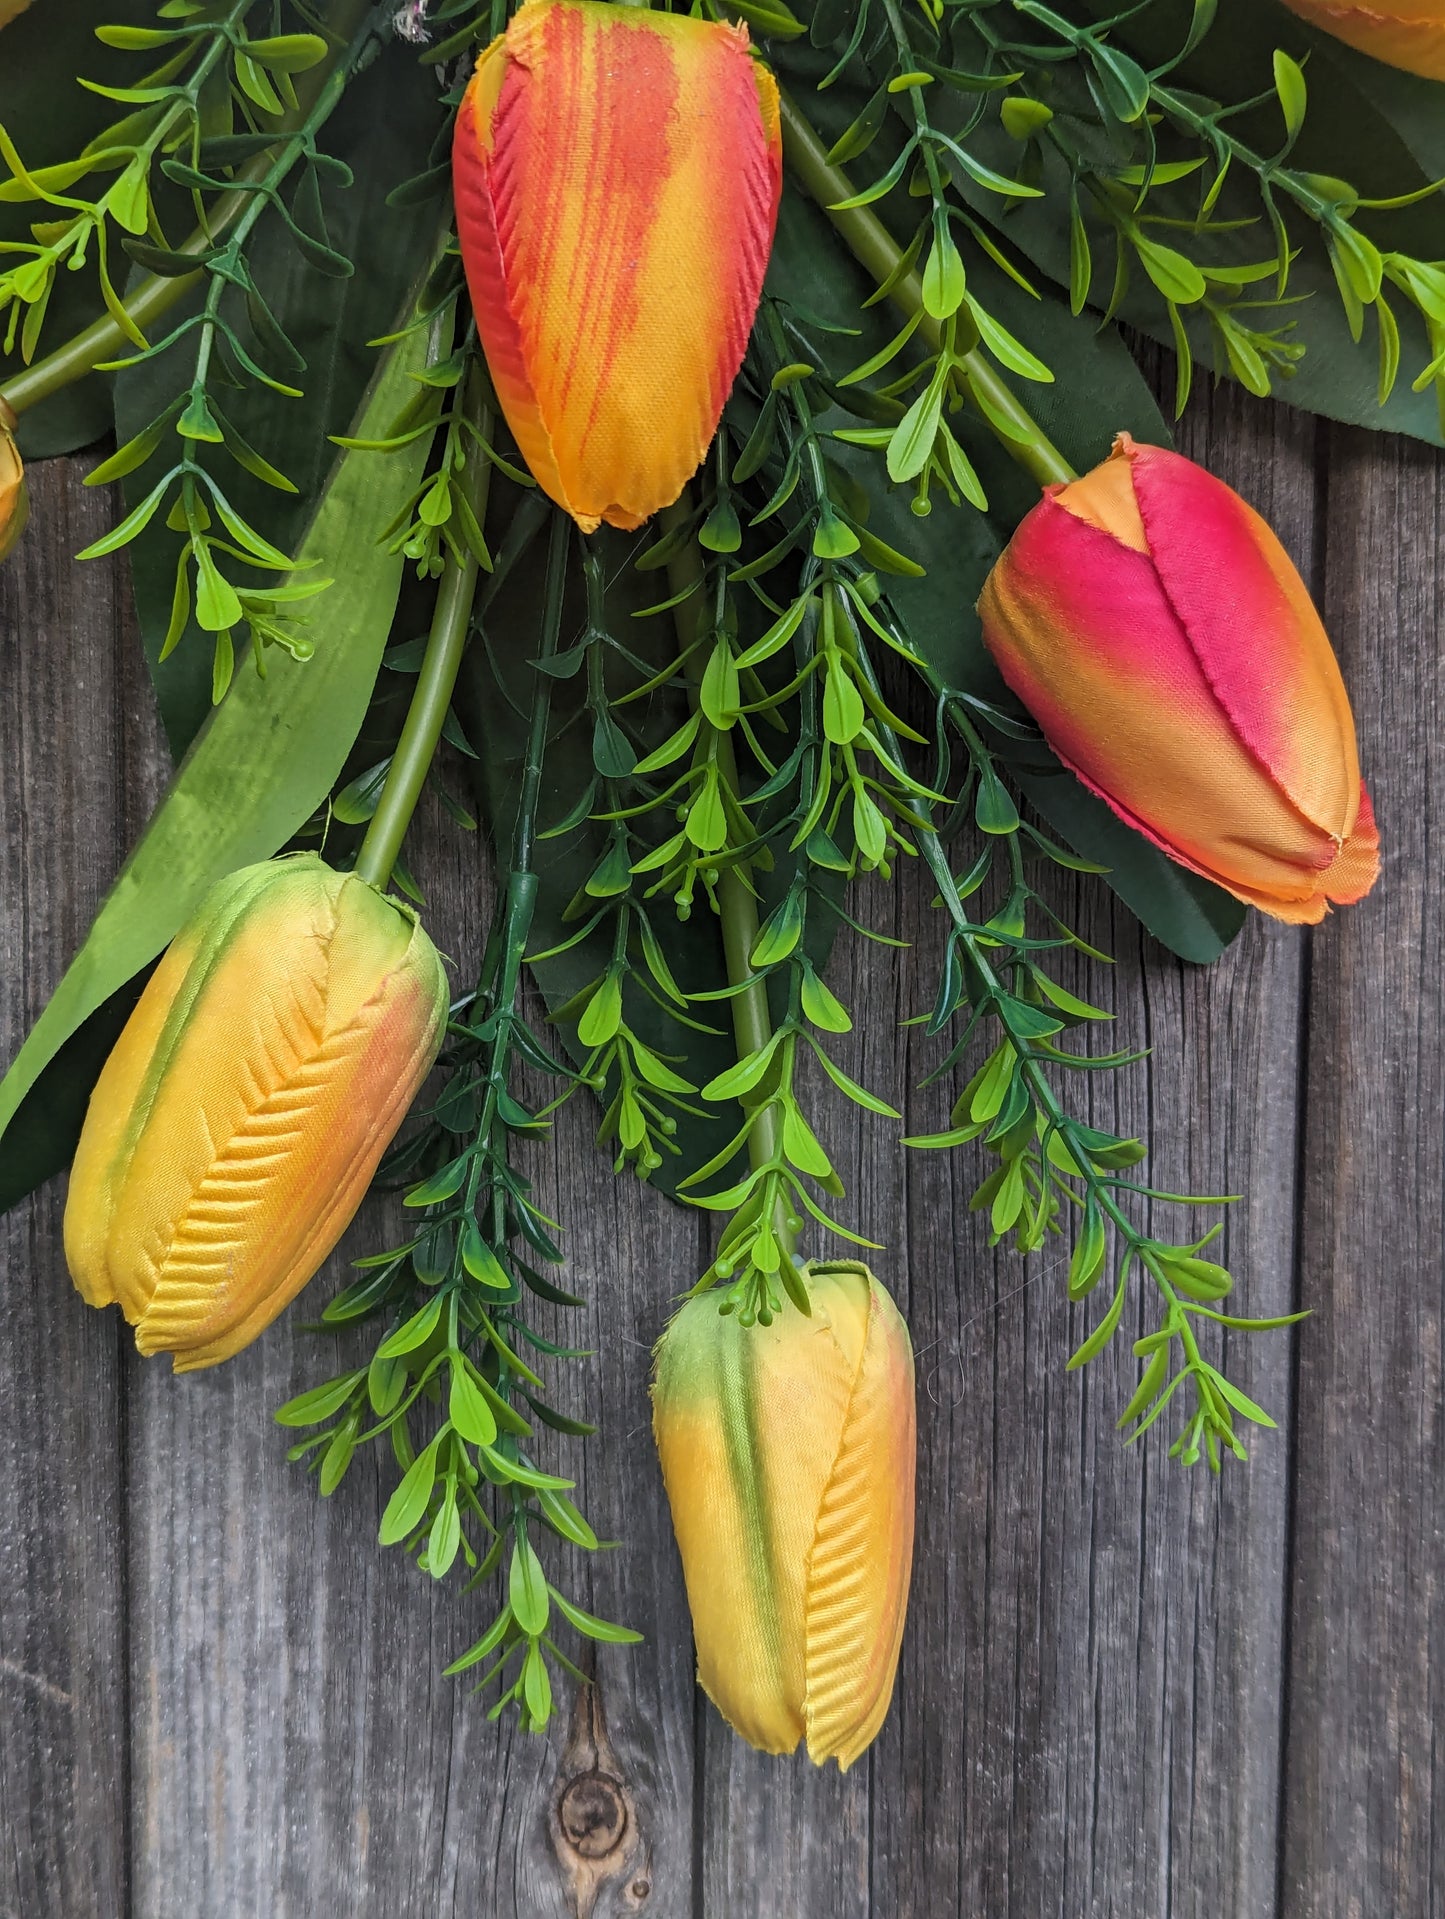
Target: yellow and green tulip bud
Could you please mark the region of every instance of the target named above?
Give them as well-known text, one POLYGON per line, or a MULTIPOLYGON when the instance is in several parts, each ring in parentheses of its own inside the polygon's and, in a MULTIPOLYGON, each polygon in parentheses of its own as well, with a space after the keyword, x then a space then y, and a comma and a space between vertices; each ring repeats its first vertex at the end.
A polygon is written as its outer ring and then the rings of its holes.
POLYGON ((387 1146, 437 1055, 448 1015, 448 986, 440 957, 413 914, 362 880, 306 855, 243 868, 217 884, 162 958, 96 1083, 74 1162, 65 1217, 65 1250, 75 1286, 92 1306, 119 1303, 143 1354, 171 1351, 177 1372, 209 1366, 231 1356, 257 1336, 312 1277, 348 1225, 387 1146))
MULTIPOLYGON (((18 540, 28 518, 28 503, 23 463, 14 436, 15 416, 0 397, 0 561, 4 560, 18 540)), ((0 24, 4 23, 4 0, 0 0, 0 24)))
POLYGON ((906 1325, 886 1290, 861 1263, 806 1266, 811 1317, 788 1301, 770 1325, 745 1327, 705 1295, 683 1305, 658 1344, 653 1392, 654 1430, 684 1569, 697 1649, 699 1683, 735 1731, 760 1751, 789 1754, 803 1738, 815 1765, 834 1757, 845 1771, 876 1737, 890 1703, 906 1611, 913 1537, 916 1424, 912 1350, 906 1325))

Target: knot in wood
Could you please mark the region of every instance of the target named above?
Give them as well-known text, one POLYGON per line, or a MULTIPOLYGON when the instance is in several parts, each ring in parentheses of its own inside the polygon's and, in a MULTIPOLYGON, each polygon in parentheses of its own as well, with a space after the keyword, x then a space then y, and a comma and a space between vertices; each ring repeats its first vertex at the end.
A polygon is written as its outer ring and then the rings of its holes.
POLYGON ((621 1846, 628 1827, 627 1807, 618 1782, 594 1770, 570 1780, 558 1807, 558 1817, 562 1835, 566 1842, 580 1857, 592 1861, 604 1860, 621 1846))

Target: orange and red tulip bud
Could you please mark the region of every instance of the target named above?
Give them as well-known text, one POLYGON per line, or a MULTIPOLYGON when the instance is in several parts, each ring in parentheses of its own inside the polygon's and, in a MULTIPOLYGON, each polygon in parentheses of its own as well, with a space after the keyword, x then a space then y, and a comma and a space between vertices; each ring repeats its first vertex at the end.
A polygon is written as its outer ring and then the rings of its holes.
POLYGON ((312 855, 242 868, 217 884, 165 953, 101 1073, 91 1099, 72 1171, 65 1218, 65 1253, 75 1285, 92 1306, 119 1303, 142 1353, 172 1352, 177 1372, 212 1365, 236 1353, 262 1331, 315 1273, 351 1220, 380 1158, 437 1055, 448 1014, 448 988, 440 957, 414 917, 358 878, 334 871, 312 855))
POLYGON ((1445 0, 1371 0, 1369 5, 1350 4, 1345 0, 1285 0, 1285 4, 1304 20, 1346 44, 1385 63, 1430 79, 1445 80, 1445 0))
POLYGON ((588 0, 530 0, 480 57, 459 113, 454 148, 454 182, 459 236, 478 327, 500 406, 537 482, 590 533, 601 522, 632 529, 675 500, 707 451, 746 348, 770 250, 782 181, 778 93, 771 74, 751 58, 746 27, 588 0))
POLYGON ((18 540, 28 519, 28 504, 23 463, 14 436, 15 416, 0 398, 0 561, 4 560, 18 540))
POLYGON ((890 1703, 906 1612, 914 1523, 915 1417, 913 1360, 907 1327, 888 1293, 862 1264, 806 1267, 811 1318, 788 1301, 770 1325, 745 1327, 705 1295, 685 1303, 659 1342, 653 1392, 654 1430, 685 1574, 701 1685, 728 1723, 750 1744, 769 1753, 791 1753, 803 1738, 816 1765, 834 1757, 845 1770, 875 1738, 890 1703))
POLYGON ((1179 863, 1276 918, 1317 923, 1330 903, 1353 903, 1370 890, 1378 872, 1378 835, 1359 770, 1353 716, 1334 653, 1302 581, 1272 530, 1237 494, 1190 460, 1120 435, 1109 458, 1077 482, 1052 488, 1026 517, 987 580, 979 605, 985 639, 1012 690, 1030 710, 1057 756, 1119 815, 1179 863))

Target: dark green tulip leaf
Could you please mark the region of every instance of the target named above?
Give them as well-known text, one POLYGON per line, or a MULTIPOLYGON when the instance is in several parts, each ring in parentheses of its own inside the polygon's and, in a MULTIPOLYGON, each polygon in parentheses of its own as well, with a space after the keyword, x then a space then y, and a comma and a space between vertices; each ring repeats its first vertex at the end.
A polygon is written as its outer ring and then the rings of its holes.
MULTIPOLYGON (((380 531, 415 484, 425 451, 420 447, 390 456, 346 453, 319 497, 306 545, 337 557, 337 582, 315 604, 318 629, 326 641, 304 665, 274 648, 265 679, 244 670, 203 729, 102 907, 83 945, 0 1085, 0 1138, 23 1110, 14 1138, 27 1141, 39 1115, 45 1114, 49 1151, 22 1157, 26 1186, 8 1180, 0 1189, 6 1205, 65 1162, 78 1134, 84 1103, 51 1104, 52 1065, 62 1087, 73 1074, 97 1073, 116 1023, 107 1019, 89 1028, 97 1042, 86 1069, 74 1050, 61 1059, 66 1044, 163 949, 214 881, 238 866, 275 854, 326 799, 361 724, 389 631, 403 564, 377 544, 380 531)), ((362 417, 371 432, 395 415, 422 347, 417 335, 388 351, 362 417)))

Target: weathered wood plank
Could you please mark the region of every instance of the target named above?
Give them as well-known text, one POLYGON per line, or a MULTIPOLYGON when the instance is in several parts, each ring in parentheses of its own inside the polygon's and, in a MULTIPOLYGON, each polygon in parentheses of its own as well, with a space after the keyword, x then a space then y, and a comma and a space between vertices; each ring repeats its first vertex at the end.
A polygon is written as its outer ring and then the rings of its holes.
MULTIPOLYGON (((598 1435, 552 1455, 580 1467, 579 1498, 600 1537, 622 1542, 617 1552, 571 1556, 572 1589, 593 1612, 643 1631, 646 1644, 636 1648, 597 1647, 597 1688, 628 1808, 630 1827, 591 1867, 600 1880, 594 1919, 651 1911, 683 1919, 693 1904, 695 1769, 693 1650, 682 1579, 651 1435, 650 1354, 676 1296, 695 1280, 703 1263, 698 1220, 630 1180, 618 1180, 592 1142, 596 1116, 585 1102, 564 1109, 542 1175, 543 1187, 565 1226, 571 1283, 589 1299, 586 1313, 567 1316, 558 1335, 597 1349, 594 1362, 569 1368, 564 1401, 601 1425, 598 1435)), ((570 1911, 557 1897, 557 1856, 550 1847, 545 1864, 533 1854, 534 1902, 518 1902, 518 1919, 570 1911)), ((572 1849, 563 1848, 561 1886, 587 1883, 572 1849)), ((594 1770, 584 1751, 564 1766, 565 1775, 594 1770)), ((558 1781, 550 1779, 549 1803, 556 1807, 558 1781)), ((583 1800, 581 1814, 597 1815, 600 1807, 583 1800)), ((562 1824, 576 1828, 569 1801, 562 1824)))
POLYGON ((1384 846, 1384 877, 1370 900, 1326 926, 1312 956, 1302 1248, 1305 1302, 1316 1311, 1301 1333, 1283 1913, 1290 1919, 1399 1913, 1434 1919, 1445 1910, 1445 1769, 1439 1750, 1445 1699, 1445 1425, 1441 1404, 1445 1212, 1440 1123, 1445 1104, 1445 911, 1441 882, 1442 795, 1445 791, 1445 460, 1417 446, 1334 430, 1329 473, 1326 614, 1344 652, 1384 846))
MULTIPOLYGON (((1166 1460, 1167 1430, 1126 1453, 1114 1425, 1138 1372, 1124 1340, 1082 1378, 1063 1371, 1070 1351, 1102 1311, 1102 1298, 1071 1311, 1061 1293, 1066 1254, 1043 1252, 1030 1264, 987 1247, 987 1233, 966 1205, 979 1172, 967 1152, 909 1159, 904 1208, 879 1234, 896 1244, 920 1363, 920 1544, 898 1704, 873 1758, 873 1910, 877 1915, 1012 1914, 1267 1914, 1274 1896, 1283 1580, 1289 1449, 1285 1434, 1262 1435, 1249 1469, 1191 1476, 1166 1460)), ((1301 1033, 1301 936, 1256 920, 1216 969, 1184 968, 1147 939, 1095 881, 1058 889, 1059 904, 1088 939, 1119 958, 1113 975, 1085 961, 1058 970, 1067 985, 1117 1012, 1094 1048, 1153 1046, 1147 1065, 1073 1083, 1069 1093, 1096 1123, 1153 1140, 1152 1179, 1172 1190, 1245 1194, 1230 1218, 1224 1252, 1239 1277, 1241 1311, 1288 1311, 1293 1289, 1296 1055, 1301 1033)), ((1227 393, 1193 407, 1181 441, 1271 516, 1308 573, 1313 563, 1313 426, 1227 393)), ((1230 1347, 1231 1374, 1287 1423, 1292 1358, 1288 1334, 1230 1347)), ((916 884, 905 890, 898 932, 914 940, 921 970, 904 985, 895 1018, 930 1003, 928 912, 916 884)), ((912 1129, 945 1124, 943 1091, 910 1102, 912 1129)), ((935 1053, 910 1032, 905 1081, 915 1084, 935 1053)), ((1190 1215, 1158 1208, 1156 1230, 1180 1233, 1190 1215)), ((1131 1305, 1136 1334, 1156 1322, 1131 1305)))
MULTIPOLYGON (((126 1911, 126 1777, 125 1426, 118 1327, 82 1308, 70 1284, 61 1249, 62 1192, 53 1183, 0 1221, 0 1255, 6 1275, 0 1369, 0 1914, 15 1919, 46 1911, 109 1919, 126 1911)), ((0 643, 5 659, 0 738, 0 1048, 7 1062, 56 985, 122 855, 134 812, 118 780, 117 717, 134 710, 138 648, 117 583, 107 568, 78 569, 69 557, 104 529, 108 503, 80 486, 81 465, 46 465, 33 475, 31 528, 0 573, 0 643)))

